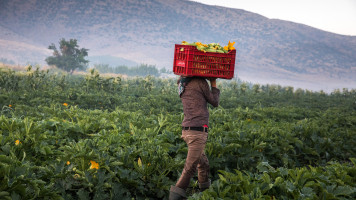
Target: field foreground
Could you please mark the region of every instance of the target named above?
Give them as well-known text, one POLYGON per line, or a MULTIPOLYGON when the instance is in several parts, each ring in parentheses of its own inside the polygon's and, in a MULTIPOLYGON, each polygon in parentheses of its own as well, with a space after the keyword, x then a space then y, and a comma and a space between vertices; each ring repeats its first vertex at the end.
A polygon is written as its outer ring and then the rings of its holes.
MULTIPOLYGON (((0 199, 168 199, 169 186, 175 183, 182 171, 187 151, 186 143, 180 138, 181 130, 180 124, 183 118, 181 102, 177 94, 175 80, 154 78, 150 77, 125 79, 118 77, 104 78, 94 72, 88 75, 71 76, 63 74, 54 74, 36 70, 29 70, 23 73, 0 69, 0 199)), ((206 153, 210 162, 212 186, 202 193, 198 192, 198 184, 196 178, 192 179, 189 191, 190 199, 356 199, 356 89, 337 91, 329 94, 273 85, 250 85, 233 80, 229 81, 218 80, 218 86, 221 90, 221 105, 217 108, 210 108, 210 127, 206 153)))

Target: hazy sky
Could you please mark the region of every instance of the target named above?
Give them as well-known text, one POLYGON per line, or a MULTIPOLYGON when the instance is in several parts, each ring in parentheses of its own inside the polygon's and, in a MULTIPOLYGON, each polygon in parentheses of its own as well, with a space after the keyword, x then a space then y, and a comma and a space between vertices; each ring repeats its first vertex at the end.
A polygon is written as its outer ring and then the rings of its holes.
POLYGON ((335 33, 346 35, 351 35, 356 36, 356 0, 191 0, 211 5, 217 5, 227 7, 243 9, 249 11, 262 15, 269 18, 280 19, 305 24, 316 28, 335 33))

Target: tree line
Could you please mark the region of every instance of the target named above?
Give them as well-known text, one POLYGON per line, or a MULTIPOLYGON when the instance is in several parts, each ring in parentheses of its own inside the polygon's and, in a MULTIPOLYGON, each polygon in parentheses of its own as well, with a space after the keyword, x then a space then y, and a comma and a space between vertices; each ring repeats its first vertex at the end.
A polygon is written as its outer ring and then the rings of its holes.
MULTIPOLYGON (((88 56, 89 49, 79 48, 78 41, 75 39, 65 40, 63 37, 59 42, 59 49, 57 49, 56 45, 52 43, 48 48, 53 51, 53 55, 46 58, 47 65, 53 65, 60 69, 68 72, 71 74, 76 70, 85 70, 88 66, 89 61, 84 58, 88 56)), ((142 64, 138 66, 134 67, 123 66, 111 67, 107 64, 98 64, 93 67, 101 73, 106 73, 125 74, 129 76, 145 76, 149 75, 158 77, 162 73, 166 73, 169 72, 165 69, 158 70, 155 65, 142 64)))
POLYGON ((94 69, 98 70, 101 73, 110 73, 121 74, 125 74, 129 76, 147 76, 149 75, 158 77, 163 70, 158 70, 155 65, 142 64, 138 66, 134 67, 123 66, 111 67, 107 64, 96 64, 98 65, 94 65, 94 69))

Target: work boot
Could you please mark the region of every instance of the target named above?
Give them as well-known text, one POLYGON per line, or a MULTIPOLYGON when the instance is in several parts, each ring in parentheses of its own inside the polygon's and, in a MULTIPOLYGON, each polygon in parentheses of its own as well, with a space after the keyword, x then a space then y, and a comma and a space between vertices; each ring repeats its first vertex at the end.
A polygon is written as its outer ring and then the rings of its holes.
POLYGON ((209 179, 207 182, 203 183, 199 183, 200 192, 202 192, 209 188, 211 184, 211 180, 209 179))
POLYGON ((186 192, 185 190, 175 186, 171 186, 169 196, 169 200, 181 200, 186 199, 186 192))

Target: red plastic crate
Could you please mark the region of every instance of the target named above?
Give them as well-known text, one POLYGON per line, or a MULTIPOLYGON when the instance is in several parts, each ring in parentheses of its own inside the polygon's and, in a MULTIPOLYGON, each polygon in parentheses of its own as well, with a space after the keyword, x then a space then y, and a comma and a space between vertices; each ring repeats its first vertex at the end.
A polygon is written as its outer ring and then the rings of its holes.
POLYGON ((174 74, 179 75, 193 76, 208 77, 213 77, 227 79, 232 79, 234 76, 234 71, 236 54, 236 50, 232 50, 227 53, 219 53, 207 52, 199 51, 195 46, 187 45, 183 45, 175 44, 174 60, 173 65, 173 70, 174 74))

